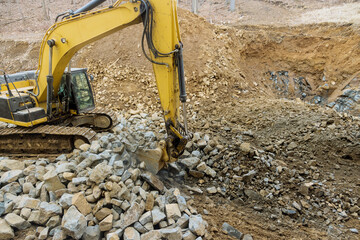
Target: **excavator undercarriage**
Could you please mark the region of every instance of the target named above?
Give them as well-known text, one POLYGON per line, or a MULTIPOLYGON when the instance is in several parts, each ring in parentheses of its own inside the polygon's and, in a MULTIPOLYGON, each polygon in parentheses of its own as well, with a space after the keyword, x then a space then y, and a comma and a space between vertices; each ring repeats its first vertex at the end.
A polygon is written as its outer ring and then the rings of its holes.
POLYGON ((89 143, 94 139, 97 132, 108 130, 118 123, 115 113, 111 111, 103 112, 98 108, 92 110, 92 111, 68 118, 63 122, 59 123, 60 120, 31 128, 20 127, 0 128, 0 153, 7 155, 14 155, 23 154, 21 156, 43 154, 47 154, 68 153, 84 144, 89 143))
POLYGON ((30 128, 17 127, 13 128, 5 128, 0 130, 0 152, 7 155, 16 154, 30 155, 37 154, 50 154, 71 152, 75 147, 85 143, 89 143, 95 136, 96 132, 89 128, 57 126, 51 125, 41 125, 41 126, 30 128))

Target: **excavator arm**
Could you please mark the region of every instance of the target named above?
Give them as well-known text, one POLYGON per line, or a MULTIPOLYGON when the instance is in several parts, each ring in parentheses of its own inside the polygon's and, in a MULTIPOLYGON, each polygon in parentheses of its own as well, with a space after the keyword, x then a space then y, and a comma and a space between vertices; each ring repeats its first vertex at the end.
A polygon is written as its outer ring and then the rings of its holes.
MULTIPOLYGON (((166 163, 175 161, 182 153, 189 138, 186 120, 186 98, 182 49, 177 16, 176 0, 130 0, 124 3, 119 0, 113 6, 93 11, 86 11, 92 8, 98 3, 104 1, 94 1, 75 12, 64 17, 62 21, 55 23, 46 33, 43 39, 40 51, 37 88, 35 92, 39 106, 47 110, 47 116, 51 119, 54 99, 57 95, 64 72, 74 54, 83 47, 128 26, 142 22, 144 26, 142 38, 142 46, 145 56, 152 63, 162 107, 168 138, 160 144, 160 150, 159 155, 161 159, 151 159, 149 164, 153 166, 155 172, 163 167, 166 163), (182 102, 182 107, 184 123, 182 126, 179 121, 180 115, 179 107, 182 102)), ((144 151, 144 155, 151 156, 150 152, 144 151)))

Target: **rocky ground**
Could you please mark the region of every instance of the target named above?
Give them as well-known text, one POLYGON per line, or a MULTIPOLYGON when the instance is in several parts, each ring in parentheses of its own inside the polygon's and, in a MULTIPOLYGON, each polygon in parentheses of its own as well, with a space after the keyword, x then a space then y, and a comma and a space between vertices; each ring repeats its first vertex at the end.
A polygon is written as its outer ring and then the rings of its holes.
MULTIPOLYGON (((209 99, 201 90, 198 94, 191 92, 190 97, 197 100, 189 102, 190 125, 195 133, 192 143, 188 144, 187 150, 179 161, 181 169, 185 168, 187 173, 183 179, 176 178, 180 188, 199 201, 198 206, 207 215, 203 216, 210 224, 210 232, 215 239, 223 238, 222 223, 227 222, 246 233, 250 232, 256 238, 293 237, 292 229, 296 227, 298 239, 330 238, 357 239, 356 231, 359 227, 359 166, 358 155, 359 119, 346 113, 338 113, 333 109, 305 102, 301 100, 272 99, 261 97, 244 98, 234 95, 230 98, 222 97, 209 99)), ((157 108, 155 100, 149 101, 156 91, 155 86, 150 84, 150 90, 140 96, 119 97, 120 102, 126 103, 125 107, 133 108, 150 112, 157 108)), ((96 64, 92 70, 100 80, 104 75, 116 80, 117 71, 106 70, 102 73, 96 72, 98 68, 96 64)), ((143 73, 124 68, 121 72, 132 72, 133 79, 148 79, 143 73)), ((108 93, 101 90, 105 82, 94 82, 94 87, 100 93, 99 100, 108 93)), ((167 176, 168 181, 173 181, 177 174, 167 176)), ((208 91, 215 91, 218 86, 209 86, 208 91)), ((107 103, 103 106, 112 107, 107 103)), ((113 87, 110 80, 109 87, 113 87)))
MULTIPOLYGON (((155 176, 146 172, 144 165, 136 161, 135 151, 139 146, 155 148, 157 141, 165 136, 157 91, 151 66, 142 55, 140 47, 133 44, 134 39, 140 39, 141 26, 133 26, 84 48, 74 59, 74 66, 87 66, 96 79, 93 83, 97 105, 117 112, 120 123, 111 132, 99 134, 98 140, 67 155, 41 158, 19 158, 3 157, 0 161, 0 238, 31 239, 48 238, 121 239, 243 239, 359 239, 360 225, 359 106, 358 72, 360 56, 358 48, 359 36, 356 1, 241 1, 235 13, 229 14, 225 2, 201 1, 200 17, 180 9, 180 24, 185 50, 184 55, 188 94, 189 125, 194 136, 180 160, 155 176)), ((12 1, 0 1, 2 12, 0 16, 0 57, 8 73, 36 68, 39 44, 43 33, 57 13, 69 9, 70 2, 45 1, 50 19, 45 18, 40 1, 27 1, 27 5, 12 1)), ((71 1, 71 9, 81 5, 85 1, 71 1)), ((189 1, 181 1, 179 6, 189 9, 189 1)))
POLYGON ((0 239, 9 239, 26 235, 26 239, 63 239, 67 238, 78 239, 99 239, 104 236, 108 239, 185 239, 208 238, 207 223, 192 205, 194 204, 190 197, 181 193, 178 188, 166 188, 160 179, 146 170, 143 162, 137 163, 134 155, 138 145, 146 146, 154 144, 159 136, 152 131, 155 127, 160 125, 161 118, 155 114, 150 117, 145 114, 137 114, 126 118, 119 116, 120 124, 113 129, 113 133, 105 133, 99 134, 99 140, 83 145, 72 153, 67 155, 61 155, 55 159, 20 160, 12 160, 5 157, 0 159, 1 180, 0 203, 0 213, 3 217, 0 221, 0 239))

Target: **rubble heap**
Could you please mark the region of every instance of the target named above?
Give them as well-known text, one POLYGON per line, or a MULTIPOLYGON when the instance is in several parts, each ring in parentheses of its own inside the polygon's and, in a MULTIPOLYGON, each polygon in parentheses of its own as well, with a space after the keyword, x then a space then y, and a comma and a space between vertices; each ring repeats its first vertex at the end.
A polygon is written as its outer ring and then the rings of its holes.
POLYGON ((262 105, 250 99, 245 101, 228 103, 228 110, 222 113, 223 117, 211 117, 206 107, 200 111, 203 121, 197 123, 202 131, 194 134, 193 142, 187 146, 186 158, 179 161, 187 167, 189 175, 196 178, 186 178, 186 184, 190 186, 194 194, 203 192, 210 196, 221 196, 240 206, 252 207, 254 214, 260 214, 268 219, 272 225, 269 230, 273 231, 292 222, 308 227, 320 227, 331 237, 337 238, 345 233, 350 235, 357 231, 352 221, 359 219, 360 205, 357 171, 358 167, 358 142, 360 121, 358 117, 353 117, 345 113, 338 113, 331 109, 321 107, 299 101, 281 100, 268 100, 262 105), (344 223, 348 223, 350 227, 344 228, 344 223), (343 182, 346 175, 348 180, 343 182))
MULTIPOLYGON (((345 113, 337 113, 332 109, 302 102, 300 99, 294 100, 263 98, 244 98, 245 91, 234 94, 232 84, 226 87, 227 81, 217 78, 208 78, 209 84, 192 88, 189 94, 188 113, 190 130, 194 132, 193 141, 187 145, 186 150, 175 166, 182 170, 180 174, 185 177, 184 186, 190 190, 190 194, 203 194, 209 196, 216 202, 219 197, 229 200, 239 206, 252 209, 253 215, 267 218, 270 226, 267 230, 275 231, 295 222, 300 225, 319 229, 331 236, 336 237, 344 233, 353 234, 349 229, 358 229, 354 223, 348 228, 342 229, 341 224, 359 219, 360 209, 359 190, 356 175, 358 167, 357 161, 359 152, 357 147, 359 127, 359 119, 345 113), (220 90, 229 92, 220 95, 220 90), (220 85, 224 86, 217 90, 220 85)), ((156 90, 148 75, 124 67, 114 70, 110 68, 101 68, 94 63, 92 69, 98 80, 94 84, 100 94, 98 99, 105 107, 112 107, 110 102, 101 100, 111 95, 102 88, 106 82, 108 89, 116 89, 116 81, 105 81, 100 79, 115 79, 119 72, 124 72, 136 81, 145 82, 141 86, 148 90, 143 93, 132 93, 119 99, 130 107, 141 106, 137 108, 152 112, 161 105, 153 100, 156 90)), ((218 222, 216 227, 220 228, 223 223, 218 222)), ((213 236, 220 236, 215 232, 210 231, 213 236)), ((191 86, 195 82, 189 81, 191 86)))
POLYGON ((0 158, 0 239, 9 239, 15 237, 18 231, 36 227, 36 236, 30 234, 26 239, 46 239, 51 236, 55 239, 71 238, 76 239, 99 239, 104 236, 108 239, 194 239, 200 239, 207 236, 207 224, 192 206, 189 197, 183 194, 176 188, 167 189, 162 181, 155 175, 146 171, 144 163, 136 162, 133 154, 139 146, 154 147, 159 136, 164 136, 163 132, 154 132, 155 127, 161 125, 161 118, 156 114, 150 116, 135 112, 120 117, 120 124, 113 129, 113 133, 106 133, 98 134, 98 139, 90 144, 85 144, 68 155, 61 155, 54 159, 44 159, 22 161, 5 158, 0 158))

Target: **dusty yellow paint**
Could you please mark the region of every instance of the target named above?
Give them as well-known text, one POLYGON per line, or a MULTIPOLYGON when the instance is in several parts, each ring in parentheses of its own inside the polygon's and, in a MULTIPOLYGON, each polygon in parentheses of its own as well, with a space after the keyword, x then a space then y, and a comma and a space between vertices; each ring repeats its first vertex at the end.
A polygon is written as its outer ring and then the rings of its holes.
POLYGON ((139 12, 140 2, 134 3, 128 2, 117 7, 103 9, 85 14, 80 15, 76 17, 56 23, 51 27, 49 29, 43 39, 40 51, 39 64, 38 70, 39 72, 38 80, 39 88, 36 93, 39 93, 39 102, 46 102, 46 95, 47 84, 46 77, 49 73, 49 48, 47 41, 52 39, 55 40, 55 45, 53 48, 53 57, 52 72, 54 79, 54 91, 56 96, 57 94, 63 73, 69 62, 74 54, 83 47, 99 39, 109 35, 121 29, 133 24, 140 22, 139 12))
MULTIPOLYGON (((154 10, 154 20, 155 22, 153 30, 153 41, 155 46, 160 52, 167 53, 172 51, 175 49, 175 45, 180 44, 180 36, 177 15, 176 0, 149 0, 154 10)), ((173 56, 162 58, 155 58, 152 55, 152 59, 159 62, 167 63, 169 67, 162 65, 153 64, 153 67, 156 79, 158 91, 160 96, 161 104, 164 111, 165 120, 171 119, 172 123, 177 127, 177 121, 179 114, 179 86, 176 67, 175 66, 175 62, 173 56)))
MULTIPOLYGON (((35 80, 26 80, 22 81, 14 82, 14 85, 13 84, 13 83, 9 83, 10 90, 15 90, 14 86, 15 85, 15 86, 18 90, 22 88, 33 87, 35 86, 35 80)), ((1 92, 7 92, 7 88, 6 84, 1 84, 1 92)))
POLYGON ((24 127, 31 127, 39 124, 44 123, 48 121, 47 117, 43 117, 45 118, 38 119, 31 122, 24 122, 18 121, 2 118, 0 118, 0 121, 8 123, 13 124, 24 127))
MULTIPOLYGON (((84 46, 128 26, 141 22, 140 11, 140 1, 134 3, 130 1, 123 4, 119 4, 123 1, 117 1, 112 8, 108 8, 99 10, 85 14, 54 24, 47 32, 43 39, 39 58, 38 97, 39 103, 38 105, 45 108, 47 84, 46 77, 49 73, 49 48, 47 41, 51 39, 55 40, 55 45, 53 49, 53 59, 52 72, 54 79, 54 93, 57 94, 63 73, 73 55, 84 46), (62 39, 66 41, 63 44, 62 39)), ((177 15, 176 0, 149 0, 154 10, 154 16, 153 41, 157 49, 161 52, 170 52, 174 50, 176 45, 180 44, 180 36, 177 15)), ((156 59, 151 55, 155 61, 167 63, 168 66, 153 64, 158 89, 162 106, 166 120, 170 119, 174 126, 176 126, 179 113, 179 94, 177 72, 173 54, 169 56, 156 59)))
POLYGON ((76 110, 74 110, 70 109, 70 114, 76 115, 77 114, 76 110))
MULTIPOLYGON (((83 47, 93 42, 131 25, 142 22, 140 7, 141 1, 133 0, 129 0, 123 4, 122 0, 118 0, 112 7, 83 13, 76 15, 57 23, 50 27, 44 36, 40 50, 37 81, 38 85, 34 92, 38 98, 32 98, 36 101, 36 105, 47 110, 46 102, 47 98, 47 75, 52 74, 54 81, 53 86, 55 98, 57 97, 62 77, 65 69, 68 65, 73 55, 83 47), (50 48, 48 44, 49 39, 55 41, 55 45, 52 50, 52 67, 49 74, 49 52, 50 48)), ((147 53, 153 61, 164 63, 166 65, 160 65, 153 63, 153 69, 155 74, 157 86, 169 136, 168 140, 172 141, 169 152, 168 151, 165 140, 158 153, 160 159, 155 159, 160 169, 165 163, 174 161, 174 156, 182 153, 187 141, 187 137, 181 135, 178 124, 180 99, 179 98, 179 82, 177 69, 175 52, 181 44, 177 14, 177 4, 176 0, 148 0, 153 8, 153 29, 151 38, 156 49, 162 53, 170 53, 160 57, 155 57, 150 51, 147 53), (172 137, 176 137, 175 141, 172 137)), ((27 123, 0 118, 1 121, 27 127, 42 123, 47 122, 47 118, 40 119, 27 123)), ((28 81, 16 82, 16 88, 34 86, 34 82, 28 81)))
MULTIPOLYGON (((112 8, 106 8, 82 14, 56 23, 48 29, 43 39, 40 51, 38 71, 38 84, 39 88, 34 91, 38 96, 36 105, 46 109, 47 87, 47 82, 46 77, 49 73, 49 47, 47 43, 48 40, 55 40, 55 46, 53 47, 52 70, 52 74, 54 78, 54 93, 56 98, 64 71, 74 54, 83 47, 95 41, 122 29, 128 26, 142 22, 140 7, 141 1, 129 1, 124 3, 120 0, 114 4, 112 8)), ((177 14, 176 0, 149 0, 153 8, 153 41, 156 48, 161 52, 165 53, 172 52, 180 42, 180 37, 177 14)), ((153 64, 158 90, 160 96, 161 104, 165 117, 165 121, 171 120, 172 124, 176 129, 179 115, 179 90, 177 72, 174 53, 166 57, 156 58, 151 54, 150 55, 154 61, 167 63, 167 66, 153 64)), ((34 82, 28 81, 15 82, 17 88, 29 86, 35 86, 34 82)))

